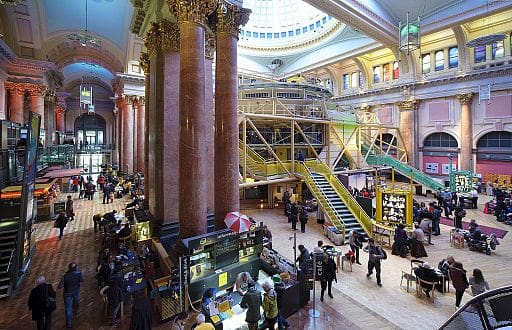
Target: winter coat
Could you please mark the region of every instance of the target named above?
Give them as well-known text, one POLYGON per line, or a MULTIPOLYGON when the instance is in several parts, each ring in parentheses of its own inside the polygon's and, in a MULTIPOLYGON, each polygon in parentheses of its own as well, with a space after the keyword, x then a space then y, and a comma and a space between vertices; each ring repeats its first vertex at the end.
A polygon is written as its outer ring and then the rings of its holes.
POLYGON ((56 228, 65 228, 67 223, 67 217, 63 215, 59 215, 57 219, 55 221, 56 228))
POLYGON ((261 298, 261 294, 253 288, 250 288, 244 295, 239 305, 243 308, 248 308, 246 315, 246 322, 254 323, 260 320, 261 316, 260 311, 260 307, 262 303, 261 298))
POLYGON ((123 298, 123 288, 124 284, 123 282, 124 278, 123 277, 123 273, 120 271, 115 272, 117 273, 112 274, 108 283, 109 287, 108 292, 108 301, 111 306, 116 306, 120 304, 123 298))
POLYGON ((265 316, 265 318, 270 319, 277 317, 279 311, 278 310, 277 299, 277 295, 273 288, 269 290, 269 291, 264 294, 263 303, 263 308, 265 316))
POLYGON ((32 313, 32 320, 38 320, 44 317, 47 312, 51 312, 54 310, 46 310, 46 301, 47 295, 51 297, 56 298, 56 293, 53 288, 51 284, 40 284, 31 290, 28 301, 28 306, 32 313))
POLYGON ((458 291, 465 291, 465 290, 469 285, 468 280, 466 274, 466 270, 450 266, 449 272, 451 281, 452 281, 453 287, 458 291))
POLYGON ((141 297, 136 299, 133 304, 132 309, 130 326, 130 330, 152 330, 152 308, 148 298, 145 296, 141 297))
POLYGON ((337 280, 336 277, 336 265, 333 259, 332 258, 328 258, 327 263, 323 262, 322 265, 322 280, 325 281, 330 281, 337 280))

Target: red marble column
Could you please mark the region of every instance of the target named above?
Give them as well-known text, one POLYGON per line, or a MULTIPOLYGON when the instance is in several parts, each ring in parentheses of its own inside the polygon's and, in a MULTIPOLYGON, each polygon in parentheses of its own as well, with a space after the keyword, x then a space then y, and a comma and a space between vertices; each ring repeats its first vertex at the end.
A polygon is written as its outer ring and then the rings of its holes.
POLYGON ((10 91, 9 108, 9 115, 8 117, 10 121, 18 123, 23 125, 25 124, 24 117, 24 97, 26 90, 24 84, 10 82, 6 82, 6 88, 10 91))
POLYGON ((117 119, 117 150, 119 162, 118 164, 119 166, 119 170, 122 170, 123 166, 123 114, 124 102, 124 98, 122 95, 121 97, 117 99, 117 106, 118 110, 117 119))
POLYGON ((149 177, 149 112, 149 105, 150 83, 150 71, 149 54, 146 52, 142 52, 139 59, 140 64, 145 76, 145 89, 144 106, 145 104, 144 113, 144 151, 143 155, 144 157, 143 161, 144 175, 145 179, 144 181, 145 199, 148 206, 150 202, 148 192, 150 188, 149 177))
POLYGON ((148 134, 147 151, 148 159, 145 193, 149 198, 149 208, 157 227, 163 224, 178 221, 180 207, 179 200, 179 132, 180 128, 179 115, 179 87, 180 77, 179 26, 166 20, 162 20, 153 24, 146 38, 146 45, 149 56, 149 63, 148 74, 146 83, 151 86, 146 104, 147 121, 146 126, 148 134))
POLYGON ((216 229, 225 228, 224 219, 228 212, 239 210, 239 134, 237 118, 238 105, 237 100, 238 93, 237 84, 237 40, 239 25, 245 25, 248 19, 248 13, 245 9, 231 5, 226 5, 224 9, 218 11, 218 19, 216 35, 216 43, 217 51, 215 85, 216 96, 215 107, 215 209, 216 229))
POLYGON ((139 138, 137 134, 138 134, 138 128, 139 124, 137 120, 138 116, 138 97, 134 97, 133 99, 132 108, 134 118, 133 125, 133 159, 132 168, 134 172, 137 170, 137 162, 138 152, 137 147, 139 138))
POLYGON ((56 127, 56 131, 63 132, 65 132, 65 114, 66 110, 64 106, 60 105, 56 105, 55 107, 56 127))
POLYGON ((205 55, 204 51, 205 41, 205 28, 187 15, 186 20, 180 21, 180 48, 181 52, 180 63, 180 86, 179 90, 180 112, 180 169, 179 192, 180 208, 179 212, 180 228, 180 238, 186 238, 206 233, 207 229, 207 150, 207 123, 205 109, 205 55))
POLYGON ((134 125, 133 100, 131 97, 125 96, 122 105, 122 126, 123 130, 122 141, 122 172, 130 174, 133 172, 133 143, 134 139, 133 137, 135 133, 134 130, 134 125))
POLYGON ((399 108, 400 114, 400 122, 399 126, 401 135, 403 139, 403 143, 407 150, 407 158, 408 164, 412 166, 416 166, 414 158, 415 147, 414 138, 414 113, 417 109, 418 105, 418 100, 412 100, 408 101, 402 101, 397 104, 399 108))
POLYGON ((33 85, 29 88, 31 111, 41 116, 41 128, 45 128, 44 102, 44 97, 46 90, 46 86, 40 85, 33 85))
POLYGON ((7 112, 5 106, 6 90, 5 86, 4 81, 3 79, 0 79, 0 120, 4 120, 7 119, 7 112))
POLYGON ((115 147, 112 151, 112 161, 111 159, 112 164, 119 164, 119 152, 118 139, 119 131, 118 126, 119 128, 118 122, 119 120, 118 111, 116 108, 113 112, 113 116, 114 120, 113 125, 113 143, 115 147))
POLYGON ((460 155, 460 164, 459 169, 469 171, 471 167, 471 163, 473 146, 473 132, 472 117, 471 106, 473 95, 472 93, 469 93, 456 96, 460 103, 461 107, 460 127, 461 131, 460 138, 461 136, 460 155))
MULTIPOLYGON (((215 49, 213 36, 211 36, 206 39, 205 50, 205 105, 207 133, 207 163, 214 165, 214 155, 215 151, 214 146, 214 108, 213 79, 213 61, 215 49)), ((215 173, 214 166, 208 166, 207 183, 207 211, 208 215, 215 213, 215 173)))
POLYGON ((137 114, 136 120, 137 124, 137 143, 136 145, 137 153, 136 170, 139 172, 145 172, 145 163, 144 159, 145 151, 145 99, 141 97, 138 101, 137 106, 137 110, 136 114, 137 114))

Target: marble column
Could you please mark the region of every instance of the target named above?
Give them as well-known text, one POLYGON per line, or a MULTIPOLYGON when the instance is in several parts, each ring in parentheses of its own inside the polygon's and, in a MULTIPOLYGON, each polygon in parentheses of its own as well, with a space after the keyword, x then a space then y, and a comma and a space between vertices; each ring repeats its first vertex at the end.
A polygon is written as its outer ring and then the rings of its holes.
POLYGON ((5 86, 4 79, 0 78, 0 120, 4 120, 7 119, 7 112, 5 106, 5 100, 6 90, 5 86))
POLYGON ((137 126, 137 141, 136 145, 137 153, 136 167, 135 167, 138 172, 145 172, 145 159, 144 161, 145 153, 145 101, 144 97, 140 97, 137 104, 136 118, 137 126))
POLYGON ((212 164, 212 166, 208 166, 207 181, 207 214, 211 215, 215 213, 215 183, 214 156, 215 151, 214 146, 214 113, 213 72, 213 62, 215 51, 215 43, 214 36, 208 34, 205 41, 205 107, 207 126, 207 159, 208 164, 212 164))
POLYGON ((134 129, 134 124, 133 101, 133 97, 125 96, 123 101, 121 110, 122 114, 122 126, 123 130, 122 141, 122 171, 127 174, 131 174, 133 171, 133 153, 134 129))
POLYGON ((123 170, 123 116, 124 100, 123 96, 122 96, 117 99, 117 107, 118 111, 117 118, 117 150, 119 162, 118 164, 119 170, 123 170))
POLYGON ((137 169, 137 162, 138 152, 137 147, 139 138, 138 135, 138 128, 139 124, 137 120, 138 106, 139 98, 137 97, 133 97, 132 109, 134 118, 133 123, 133 159, 132 168, 134 173, 137 169))
POLYGON ((147 89, 149 93, 146 105, 147 120, 145 128, 148 134, 147 145, 148 164, 146 170, 147 176, 145 180, 145 194, 149 199, 149 210, 154 219, 156 227, 178 220, 180 207, 179 200, 179 132, 180 128, 179 115, 180 48, 180 37, 178 25, 167 20, 162 20, 153 24, 146 37, 146 47, 148 51, 148 60, 149 68, 144 71, 148 74, 146 84, 152 87, 147 89))
POLYGON ((119 154, 118 149, 119 151, 118 138, 119 132, 118 128, 118 124, 119 118, 118 117, 119 111, 116 106, 113 111, 113 119, 114 117, 113 126, 113 144, 112 157, 112 161, 111 159, 112 164, 119 164, 119 154))
POLYGON ((13 122, 20 123, 18 124, 25 125, 24 116, 24 97, 26 90, 24 84, 10 82, 6 82, 6 88, 10 91, 9 108, 9 114, 8 119, 13 122))
POLYGON ((216 230, 226 227, 223 221, 228 212, 239 210, 239 134, 237 116, 238 106, 237 99, 238 95, 237 60, 237 44, 240 25, 245 25, 249 18, 249 10, 222 2, 217 12, 216 39, 217 52, 216 63, 215 89, 216 93, 215 112, 215 208, 216 230))
POLYGON ((473 95, 472 93, 457 95, 456 97, 459 101, 461 106, 460 127, 461 131, 460 135, 461 139, 460 152, 460 162, 459 168, 462 170, 470 170, 471 166, 473 143, 473 130, 472 117, 471 106, 473 95))
POLYGON ((44 101, 44 99, 46 90, 46 86, 42 85, 31 85, 28 90, 30 97, 30 105, 31 111, 41 116, 41 128, 45 127, 44 101))
POLYGON ((191 0, 187 2, 181 1, 175 2, 180 30, 180 77, 179 92, 180 122, 180 160, 179 201, 180 238, 186 238, 207 233, 207 169, 210 164, 207 163, 207 124, 205 108, 205 26, 208 16, 213 10, 215 1, 191 0))
POLYGON ((60 105, 56 105, 55 107, 56 127, 56 131, 63 132, 65 132, 65 114, 66 110, 64 106, 60 105))
POLYGON ((415 99, 414 100, 402 101, 397 103, 399 109, 400 115, 400 122, 399 127, 403 140, 403 144, 407 151, 407 160, 408 164, 412 166, 417 167, 415 156, 416 142, 414 138, 414 125, 415 111, 417 111, 419 101, 415 99))
POLYGON ((147 52, 142 52, 140 56, 139 62, 144 73, 145 79, 144 115, 144 151, 143 155, 144 157, 143 161, 144 175, 145 178, 144 183, 145 197, 146 205, 150 205, 149 196, 148 192, 150 188, 149 179, 149 165, 148 167, 149 159, 149 106, 145 105, 149 105, 150 83, 150 69, 149 56, 147 52))

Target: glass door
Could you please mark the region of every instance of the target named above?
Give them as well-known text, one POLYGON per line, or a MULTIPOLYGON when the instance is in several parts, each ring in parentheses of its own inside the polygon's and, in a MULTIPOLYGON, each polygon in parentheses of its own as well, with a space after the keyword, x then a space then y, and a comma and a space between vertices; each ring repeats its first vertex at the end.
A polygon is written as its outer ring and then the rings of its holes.
POLYGON ((103 162, 103 154, 91 154, 90 156, 91 160, 90 165, 90 173, 100 173, 101 171, 101 165, 103 162))

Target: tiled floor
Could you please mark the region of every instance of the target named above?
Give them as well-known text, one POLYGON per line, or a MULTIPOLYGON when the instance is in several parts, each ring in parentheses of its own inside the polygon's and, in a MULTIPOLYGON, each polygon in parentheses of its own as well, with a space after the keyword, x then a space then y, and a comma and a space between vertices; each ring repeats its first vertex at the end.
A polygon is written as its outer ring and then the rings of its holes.
MULTIPOLYGON (((415 297, 414 288, 409 294, 400 284, 401 270, 410 270, 409 260, 393 256, 388 252, 389 257, 383 264, 383 288, 377 287, 375 279, 369 280, 365 277, 367 256, 362 255, 363 266, 355 265, 352 272, 345 271, 338 273, 338 281, 333 287, 334 299, 326 298, 322 304, 317 294, 316 307, 321 316, 317 319, 308 317, 308 310, 313 307, 311 303, 289 319, 292 329, 415 329, 435 329, 454 312, 454 290, 444 295, 437 295, 434 305, 424 298, 415 297)), ((109 329, 103 315, 103 304, 98 294, 94 275, 99 242, 92 228, 92 215, 100 211, 121 210, 127 201, 116 200, 114 204, 103 205, 98 195, 93 201, 75 199, 76 219, 68 225, 62 242, 57 239, 58 231, 52 228, 51 222, 37 223, 38 251, 25 280, 15 296, 0 301, 0 329, 28 329, 36 327, 26 306, 29 292, 39 274, 44 274, 55 287, 71 259, 75 260, 87 276, 81 290, 80 300, 81 308, 74 322, 74 329, 109 329)), ((512 247, 512 234, 508 233, 492 256, 449 247, 449 227, 442 226, 442 235, 434 238, 434 245, 426 247, 430 257, 424 259, 435 265, 448 254, 452 254, 470 271, 475 267, 480 267, 493 288, 511 283, 512 257, 509 252, 512 247)), ((293 258, 292 241, 288 238, 294 235, 280 210, 250 209, 244 211, 268 225, 272 230, 274 248, 289 258, 293 258)), ((319 239, 327 240, 322 234, 321 226, 316 223, 314 217, 310 217, 305 235, 297 231, 298 244, 304 244, 311 249, 319 239)), ((485 225, 511 231, 511 226, 496 223, 493 217, 483 214, 481 210, 468 210, 468 219, 474 218, 485 225)), ((62 291, 58 290, 58 306, 53 315, 53 329, 62 329, 64 324, 63 306, 61 297, 62 291)), ((121 324, 114 328, 125 329, 129 323, 129 306, 125 306, 126 315, 121 324)), ((173 324, 169 322, 164 324, 156 324, 154 329, 170 329, 173 324)), ((341 247, 346 252, 348 247, 341 247)), ((465 296, 465 302, 470 296, 465 296)))

